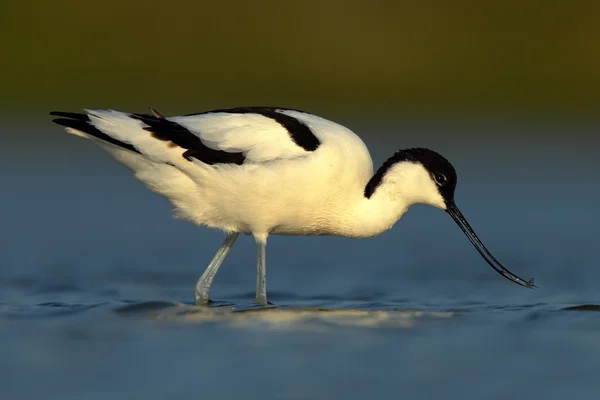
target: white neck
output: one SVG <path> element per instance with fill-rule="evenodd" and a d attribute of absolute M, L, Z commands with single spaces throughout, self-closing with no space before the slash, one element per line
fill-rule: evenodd
<path fill-rule="evenodd" d="M 391 229 L 393 226 L 409 208 L 410 204 L 405 201 L 394 190 L 388 190 L 394 188 L 388 184 L 379 186 L 370 198 L 364 197 L 364 186 L 360 193 L 352 193 L 350 196 L 352 201 L 346 203 L 346 212 L 339 215 L 339 220 L 335 223 L 337 233 L 348 237 L 361 238 L 376 236 L 387 230 Z"/>
<path fill-rule="evenodd" d="M 352 237 L 368 237 L 375 236 L 389 229 L 400 219 L 410 206 L 419 203 L 428 204 L 445 210 L 445 204 L 429 174 L 421 164 L 409 163 L 399 163 L 388 170 L 377 187 L 368 199 L 364 194 L 365 185 L 358 186 L 352 191 L 346 195 L 342 202 L 345 206 L 345 212 L 340 213 L 337 222 L 337 233 Z"/>

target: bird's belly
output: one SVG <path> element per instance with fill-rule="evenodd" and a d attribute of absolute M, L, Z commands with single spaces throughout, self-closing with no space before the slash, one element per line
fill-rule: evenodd
<path fill-rule="evenodd" d="M 327 224 L 310 223 L 309 221 L 303 221 L 300 223 L 294 223 L 294 221 L 284 221 L 270 229 L 270 235 L 293 236 L 316 236 L 333 235 L 336 233 L 328 228 Z"/>
<path fill-rule="evenodd" d="M 330 235 L 332 231 L 328 228 L 331 224 L 328 219 L 319 213 L 314 201 L 299 201 L 284 194 L 271 193 L 273 195 L 262 197 L 256 201 L 240 202 L 235 206 L 228 209 L 232 212 L 220 214 L 222 226 L 226 226 L 231 230 L 247 233 L 264 233 L 278 235 L 306 236 L 311 235 Z M 255 208 L 254 204 L 262 204 L 259 210 Z M 224 206 L 221 210 L 225 210 Z"/>

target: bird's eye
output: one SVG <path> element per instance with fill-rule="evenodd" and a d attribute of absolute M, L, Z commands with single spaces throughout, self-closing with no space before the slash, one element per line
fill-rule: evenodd
<path fill-rule="evenodd" d="M 434 174 L 434 179 L 436 183 L 440 186 L 442 186 L 446 183 L 447 179 L 445 175 L 439 173 L 435 173 L 437 174 Z"/>

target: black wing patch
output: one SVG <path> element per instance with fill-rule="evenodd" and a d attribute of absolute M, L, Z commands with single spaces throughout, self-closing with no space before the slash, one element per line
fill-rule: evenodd
<path fill-rule="evenodd" d="M 208 114 L 211 113 L 249 114 L 258 114 L 271 119 L 275 121 L 284 127 L 296 145 L 300 146 L 306 151 L 314 151 L 319 147 L 320 142 L 309 127 L 301 121 L 296 118 L 277 111 L 278 110 L 286 110 L 304 112 L 300 110 L 272 107 L 261 107 L 256 106 L 252 107 L 243 107 L 213 110 L 205 112 L 193 114 L 188 114 L 188 116 Z"/>
<path fill-rule="evenodd" d="M 210 165 L 222 163 L 230 163 L 240 165 L 245 161 L 245 157 L 243 153 L 229 152 L 211 149 L 202 142 L 200 138 L 181 125 L 163 118 L 144 114 L 130 114 L 131 117 L 141 121 L 148 126 L 143 129 L 151 133 L 154 138 L 164 141 L 169 141 L 175 146 L 187 149 L 182 156 L 189 161 L 193 158 Z"/>
<path fill-rule="evenodd" d="M 142 154 L 130 144 L 124 143 L 104 133 L 91 124 L 88 114 L 78 113 L 62 112 L 54 111 L 49 114 L 52 115 L 62 117 L 53 120 L 54 123 L 83 132 L 89 135 L 133 152 L 140 154 Z"/>
<path fill-rule="evenodd" d="M 130 117 L 140 120 L 148 126 L 143 129 L 149 132 L 155 138 L 159 140 L 172 142 L 171 144 L 187 150 L 181 155 L 190 162 L 193 157 L 204 163 L 212 165 L 222 163 L 230 163 L 241 165 L 245 160 L 243 153 L 231 153 L 212 149 L 206 146 L 198 137 L 182 126 L 161 117 L 157 117 L 143 114 L 129 114 Z M 78 130 L 89 135 L 133 152 L 141 154 L 135 147 L 130 144 L 122 142 L 103 132 L 94 126 L 91 122 L 88 114 L 53 111 L 50 115 L 61 117 L 53 120 L 57 124 Z"/>
<path fill-rule="evenodd" d="M 174 145 L 186 149 L 182 156 L 190 161 L 195 158 L 207 164 L 231 163 L 241 165 L 246 159 L 243 153 L 229 152 L 211 149 L 202 142 L 200 138 L 181 125 L 166 119 L 159 114 L 154 116 L 145 114 L 128 114 L 133 118 L 138 119 L 148 126 L 143 129 L 150 132 L 157 139 L 170 142 Z M 284 127 L 295 144 L 307 151 L 315 151 L 321 143 L 309 127 L 297 118 L 281 113 L 276 110 L 289 110 L 301 112 L 304 111 L 285 108 L 271 107 L 239 107 L 235 108 L 213 110 L 201 113 L 191 114 L 187 116 L 214 113 L 247 114 L 258 114 L 271 119 L 275 121 Z M 78 130 L 95 137 L 134 152 L 141 153 L 131 145 L 122 142 L 104 133 L 91 124 L 88 114 L 64 112 L 54 112 L 50 114 L 64 118 L 53 119 L 55 123 Z"/>

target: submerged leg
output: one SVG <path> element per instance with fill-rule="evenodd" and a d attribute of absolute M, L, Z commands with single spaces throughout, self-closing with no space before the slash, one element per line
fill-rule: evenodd
<path fill-rule="evenodd" d="M 259 236 L 254 236 L 256 241 L 257 249 L 257 269 L 256 292 L 256 296 L 255 300 L 257 304 L 261 305 L 265 305 L 269 304 L 267 300 L 266 289 L 266 262 L 265 257 L 266 249 L 266 245 L 267 235 L 261 235 Z"/>
<path fill-rule="evenodd" d="M 196 305 L 208 304 L 209 300 L 209 290 L 215 275 L 234 243 L 239 234 L 240 233 L 235 232 L 233 233 L 229 233 L 214 257 L 198 281 L 195 288 L 195 301 Z"/>

